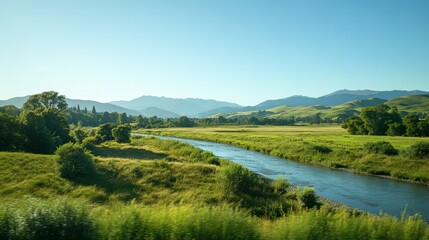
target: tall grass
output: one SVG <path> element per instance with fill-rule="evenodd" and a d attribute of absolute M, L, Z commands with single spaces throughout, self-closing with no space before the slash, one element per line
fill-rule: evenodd
<path fill-rule="evenodd" d="M 147 239 L 331 239 L 393 239 L 398 240 L 429 239 L 429 229 L 420 216 L 416 216 L 399 219 L 387 216 L 377 216 L 341 211 L 334 211 L 326 207 L 291 214 L 278 220 L 272 221 L 255 218 L 239 210 L 228 207 L 178 206 L 150 207 L 137 204 L 125 205 L 119 205 L 107 208 L 90 208 L 86 203 L 66 200 L 45 201 L 33 199 L 29 199 L 17 204 L 0 204 L 0 239 L 104 239 L 108 240 Z"/>

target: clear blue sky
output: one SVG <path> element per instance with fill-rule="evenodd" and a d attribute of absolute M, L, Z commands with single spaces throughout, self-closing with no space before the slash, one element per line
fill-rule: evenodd
<path fill-rule="evenodd" d="M 43 0 L 25 1 L 2 0 L 0 6 L 0 99 L 32 94 L 47 90 L 54 90 L 71 98 L 88 99 L 100 101 L 129 100 L 144 95 L 151 95 L 183 98 L 190 97 L 231 101 L 244 105 L 253 105 L 267 99 L 277 99 L 293 95 L 320 96 L 339 89 L 410 90 L 429 90 L 429 0 L 332 0 L 236 1 L 226 0 L 164 1 L 160 0 L 144 1 L 47 1 Z"/>

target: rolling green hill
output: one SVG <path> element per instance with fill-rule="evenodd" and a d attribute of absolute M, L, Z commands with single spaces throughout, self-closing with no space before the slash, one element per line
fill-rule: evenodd
<path fill-rule="evenodd" d="M 335 120 L 339 117 L 343 119 L 351 116 L 358 115 L 362 108 L 370 106 L 376 106 L 382 104 L 386 104 L 391 107 L 397 107 L 402 115 L 406 115 L 410 113 L 429 113 L 429 94 L 426 95 L 415 95 L 396 98 L 388 101 L 380 98 L 374 98 L 352 101 L 332 107 L 320 105 L 304 106 L 289 106 L 285 105 L 272 108 L 262 111 L 249 111 L 214 115 L 211 117 L 216 117 L 223 116 L 229 118 L 256 117 L 281 118 L 297 117 L 302 118 L 318 115 L 322 118 L 331 118 Z"/>
<path fill-rule="evenodd" d="M 427 95 L 421 95 L 405 96 L 393 99 L 386 102 L 386 105 L 392 107 L 396 106 L 401 114 L 416 113 L 429 113 L 429 94 L 425 94 Z"/>

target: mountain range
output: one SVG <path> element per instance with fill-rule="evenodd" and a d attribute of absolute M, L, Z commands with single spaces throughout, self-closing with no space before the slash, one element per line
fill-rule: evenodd
<path fill-rule="evenodd" d="M 249 112 L 263 110 L 273 110 L 278 113 L 282 110 L 290 112 L 292 107 L 307 107 L 307 110 L 316 111 L 325 108 L 333 110 L 337 109 L 351 109 L 351 106 L 343 104 L 379 104 L 387 101 L 405 96 L 429 94 L 429 92 L 417 90 L 411 91 L 396 90 L 390 91 L 356 90 L 350 90 L 344 89 L 316 98 L 304 96 L 293 96 L 280 99 L 268 100 L 254 106 L 250 106 L 244 107 L 237 104 L 223 101 L 210 100 L 191 98 L 180 99 L 180 98 L 157 97 L 153 96 L 144 96 L 128 101 L 114 101 L 107 103 L 103 103 L 89 100 L 69 99 L 65 99 L 70 107 L 76 107 L 79 105 L 80 109 L 87 108 L 90 112 L 94 106 L 97 112 L 111 112 L 126 113 L 130 115 L 156 116 L 164 118 L 173 118 L 181 116 L 196 117 L 205 117 L 222 114 L 229 116 L 236 112 Z M 0 106 L 11 105 L 21 108 L 28 96 L 24 97 L 17 97 L 6 100 L 0 100 Z M 412 106 L 414 100 L 407 100 Z M 412 110 L 412 107 L 408 107 L 407 111 Z M 422 98 L 417 101 L 426 100 L 426 98 Z"/>

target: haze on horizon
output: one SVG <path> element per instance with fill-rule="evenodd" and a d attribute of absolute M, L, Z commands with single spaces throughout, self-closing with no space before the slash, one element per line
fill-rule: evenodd
<path fill-rule="evenodd" d="M 403 90 L 429 90 L 429 1 L 372 0 L 352 1 L 333 0 L 285 1 L 131 1 L 123 2 L 91 1 L 0 1 L 0 99 L 23 96 L 53 89 L 70 98 L 102 101 L 129 100 L 145 95 L 187 98 L 213 99 L 233 102 L 243 105 L 254 105 L 264 100 L 282 98 L 294 95 L 321 96 L 340 89 Z"/>

